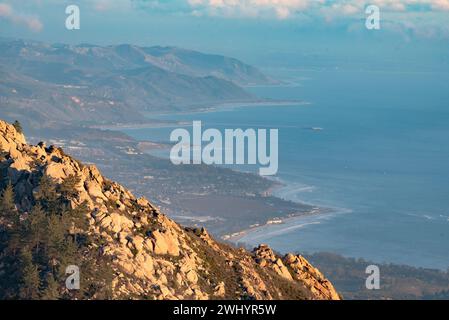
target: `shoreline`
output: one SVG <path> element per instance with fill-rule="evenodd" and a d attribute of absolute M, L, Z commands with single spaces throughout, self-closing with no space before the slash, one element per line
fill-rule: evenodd
<path fill-rule="evenodd" d="M 263 224 L 256 224 L 249 227 L 240 231 L 235 232 L 231 234 L 226 234 L 220 237 L 223 241 L 237 242 L 250 233 L 275 225 L 286 225 L 290 221 L 300 218 L 303 218 L 315 216 L 320 216 L 325 213 L 320 211 L 321 208 L 317 207 L 308 212 L 303 212 L 293 213 L 288 215 L 284 217 L 275 217 L 267 221 Z"/>
<path fill-rule="evenodd" d="M 315 217 L 319 218 L 331 214 L 352 212 L 348 209 L 334 208 L 301 201 L 294 197 L 282 196 L 279 191 L 292 189 L 296 190 L 297 188 L 294 183 L 290 183 L 279 178 L 271 178 L 264 177 L 276 184 L 265 191 L 269 194 L 269 195 L 285 201 L 290 201 L 296 204 L 313 207 L 309 211 L 297 212 L 292 213 L 282 216 L 275 216 L 261 224 L 256 224 L 244 229 L 228 234 L 222 235 L 220 238 L 225 241 L 236 243 L 246 236 L 252 233 L 275 226 L 286 225 L 290 222 L 301 219 Z M 312 187 L 304 187 L 308 189 Z M 313 224 L 317 222 L 312 222 Z"/>
<path fill-rule="evenodd" d="M 171 115 L 176 116 L 189 114 L 206 113 L 222 111 L 231 111 L 237 108 L 273 106 L 307 106 L 312 104 L 301 100 L 272 100 L 274 101 L 265 100 L 263 101 L 256 101 L 228 102 L 213 104 L 207 107 L 188 110 L 184 111 L 162 112 L 143 112 L 143 116 L 147 117 L 148 122 L 138 123 L 123 123 L 99 125 L 92 125 L 87 127 L 94 129 L 112 130 L 129 129 L 160 128 L 168 128 L 177 126 L 191 124 L 188 122 L 171 120 L 158 120 L 150 117 L 155 116 L 155 117 L 162 116 L 169 116 Z"/>
<path fill-rule="evenodd" d="M 261 228 L 265 228 L 271 226 L 287 224 L 291 220 L 316 216 L 317 217 L 324 215 L 335 213 L 340 211 L 344 211 L 343 209 L 327 207 L 299 200 L 295 197 L 283 196 L 281 191 L 287 190 L 287 194 L 289 190 L 297 190 L 297 187 L 295 183 L 290 183 L 277 177 L 276 178 L 264 177 L 262 178 L 271 182 L 273 185 L 262 192 L 263 197 L 272 197 L 283 201 L 287 201 L 297 205 L 311 208 L 312 209 L 300 210 L 294 212 L 284 213 L 280 213 L 277 211 L 273 211 L 269 218 L 262 223 L 254 221 L 255 223 L 241 229 L 239 229 L 230 233 L 226 233 L 216 236 L 225 241 L 236 242 L 241 238 L 247 235 L 248 233 L 256 231 Z M 235 172 L 253 174 L 251 173 L 232 168 L 226 168 Z M 159 146 L 152 149 L 162 149 L 166 146 Z M 190 220 L 187 216 L 185 220 Z M 197 219 L 192 219 L 192 221 L 197 221 Z M 147 153 L 156 156 L 150 152 Z M 312 187 L 304 187 L 308 189 Z"/>
<path fill-rule="evenodd" d="M 213 104 L 207 107 L 188 110 L 184 111 L 166 112 L 145 112 L 145 115 L 150 116 L 160 116 L 181 115 L 199 113 L 205 113 L 221 111 L 232 111 L 233 109 L 245 107 L 252 107 L 275 106 L 300 106 L 311 105 L 311 103 L 306 101 L 300 100 L 264 100 L 260 101 L 224 102 L 222 103 Z"/>
<path fill-rule="evenodd" d="M 285 234 L 289 230 L 294 230 L 311 225 L 320 224 L 320 219 L 324 219 L 331 215 L 351 213 L 352 211 L 348 209 L 343 209 L 339 210 L 330 208 L 316 207 L 317 208 L 310 211 L 310 212 L 294 214 L 282 218 L 278 218 L 275 222 L 268 221 L 264 224 L 254 226 L 231 234 L 227 234 L 221 237 L 221 239 L 235 244 L 240 243 L 249 244 L 249 242 L 241 240 L 248 236 L 254 235 L 254 239 L 258 237 L 257 233 L 265 231 L 262 236 L 270 233 L 274 235 Z M 278 231 L 277 229 L 271 230 L 270 229 L 277 226 L 281 227 Z M 265 240 L 258 240 L 257 243 L 263 243 Z M 305 221 L 309 218 L 311 219 L 315 218 L 317 220 Z"/>
<path fill-rule="evenodd" d="M 225 233 L 219 236 L 222 240 L 233 242 L 237 242 L 250 233 L 255 232 L 260 229 L 278 225 L 284 225 L 293 220 L 323 215 L 336 212 L 338 210 L 319 205 L 300 201 L 294 196 L 282 195 L 282 190 L 298 190 L 296 185 L 283 180 L 278 177 L 262 177 L 271 182 L 272 186 L 266 189 L 263 193 L 266 196 L 270 196 L 284 201 L 288 201 L 300 206 L 306 206 L 312 209 L 287 213 L 285 212 L 281 213 L 275 210 L 270 215 L 264 222 L 256 221 L 252 224 L 241 229 L 230 233 Z M 205 113 L 221 111 L 231 111 L 238 108 L 269 106 L 303 106 L 311 104 L 304 101 L 254 101 L 252 102 L 230 102 L 217 104 L 206 108 L 179 112 L 157 113 L 144 113 L 150 121 L 149 123 L 131 124 L 124 124 L 97 126 L 104 129 L 108 129 L 120 131 L 124 129 L 165 128 L 191 124 L 184 120 L 166 120 L 150 119 L 151 116 L 172 116 L 200 113 Z M 149 140 L 136 140 L 140 150 L 151 155 L 156 156 L 150 151 L 155 149 L 160 150 L 169 147 L 165 144 Z M 226 168 L 241 173 L 249 173 L 244 171 L 232 168 Z M 163 159 L 165 157 L 158 156 Z"/>
<path fill-rule="evenodd" d="M 231 111 L 238 108 L 252 108 L 272 106 L 288 107 L 289 106 L 293 107 L 306 106 L 311 105 L 311 103 L 306 101 L 300 100 L 274 100 L 272 101 L 266 100 L 262 101 L 234 102 L 226 102 L 214 104 L 208 107 L 188 110 L 184 111 L 166 112 L 145 112 L 144 115 L 147 116 L 159 116 L 182 115 L 198 113 L 205 113 L 221 111 Z"/>

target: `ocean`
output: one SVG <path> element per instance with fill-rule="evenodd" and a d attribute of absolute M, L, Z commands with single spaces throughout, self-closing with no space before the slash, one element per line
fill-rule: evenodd
<path fill-rule="evenodd" d="M 283 224 L 266 226 L 247 233 L 240 241 L 253 245 L 267 243 L 280 252 L 331 252 L 350 257 L 363 258 L 378 262 L 396 263 L 422 267 L 445 269 L 449 268 L 449 73 L 434 71 L 410 72 L 328 68 L 290 69 L 277 72 L 289 82 L 279 86 L 247 88 L 261 98 L 302 100 L 308 103 L 293 105 L 240 106 L 232 109 L 209 112 L 158 116 L 159 119 L 182 120 L 188 121 L 201 120 L 205 127 L 223 128 L 279 128 L 279 170 L 276 177 L 286 185 L 276 191 L 276 195 L 288 199 L 334 209 L 332 213 L 311 217 L 290 219 Z M 123 129 L 134 138 L 145 140 L 168 141 L 172 128 Z"/>

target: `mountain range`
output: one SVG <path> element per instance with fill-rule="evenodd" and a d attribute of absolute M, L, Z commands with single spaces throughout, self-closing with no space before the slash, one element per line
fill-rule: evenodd
<path fill-rule="evenodd" d="M 0 39 L 0 115 L 4 117 L 18 119 L 24 123 L 31 122 L 33 127 L 41 126 L 45 123 L 69 121 L 75 121 L 83 123 L 107 123 L 142 122 L 144 112 L 167 112 L 191 110 L 228 102 L 243 102 L 254 101 L 258 99 L 245 90 L 241 85 L 260 85 L 278 83 L 257 69 L 236 59 L 218 55 L 214 55 L 173 47 L 141 47 L 127 44 L 110 46 L 51 44 L 32 41 Z"/>

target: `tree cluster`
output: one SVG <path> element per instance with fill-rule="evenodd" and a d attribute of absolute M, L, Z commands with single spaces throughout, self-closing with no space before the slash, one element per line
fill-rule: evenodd
<path fill-rule="evenodd" d="M 76 187 L 79 182 L 78 176 L 69 176 L 60 184 L 55 183 L 50 177 L 44 175 L 40 180 L 38 191 L 34 195 L 34 205 L 30 212 L 20 212 L 17 208 L 15 202 L 14 188 L 10 183 L 1 191 L 0 200 L 0 299 L 106 299 L 111 297 L 111 285 L 113 274 L 110 260 L 102 254 L 101 249 L 92 244 L 99 240 L 90 235 L 88 219 L 89 211 L 87 205 L 83 204 L 78 206 L 70 205 L 77 195 Z M 65 283 L 68 276 L 65 269 L 70 265 L 77 265 L 80 270 L 80 290 L 69 290 Z"/>

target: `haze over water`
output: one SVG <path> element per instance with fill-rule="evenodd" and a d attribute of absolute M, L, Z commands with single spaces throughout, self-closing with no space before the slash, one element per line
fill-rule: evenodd
<path fill-rule="evenodd" d="M 376 262 L 391 262 L 426 267 L 446 269 L 449 263 L 449 74 L 436 71 L 420 72 L 373 71 L 330 68 L 284 70 L 277 74 L 291 81 L 287 86 L 249 88 L 260 97 L 282 99 L 298 99 L 308 101 L 310 105 L 284 106 L 243 107 L 227 111 L 164 116 L 159 118 L 191 121 L 200 119 L 205 127 L 223 128 L 279 128 L 279 177 L 287 186 L 278 191 L 278 195 L 293 200 L 334 208 L 335 214 L 289 220 L 286 224 L 264 227 L 248 234 L 240 240 L 253 245 L 263 242 L 282 252 L 292 251 L 311 252 L 323 251 L 370 259 Z M 168 140 L 171 129 L 165 128 L 124 130 L 136 138 Z"/>

